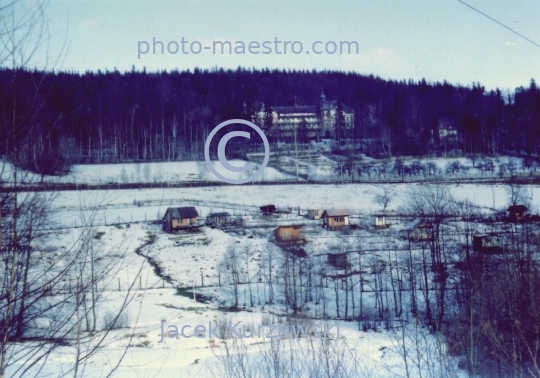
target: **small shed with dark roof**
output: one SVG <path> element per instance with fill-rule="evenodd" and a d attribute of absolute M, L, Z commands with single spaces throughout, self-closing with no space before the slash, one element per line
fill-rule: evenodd
<path fill-rule="evenodd" d="M 231 215 L 227 212 L 220 212 L 216 213 L 211 213 L 207 215 L 206 221 L 206 225 L 209 226 L 213 226 L 220 227 L 225 226 L 231 224 Z"/>
<path fill-rule="evenodd" d="M 333 231 L 341 230 L 342 228 L 351 226 L 349 220 L 350 215 L 350 211 L 347 209 L 328 209 L 323 212 L 321 217 L 323 220 L 323 227 Z"/>
<path fill-rule="evenodd" d="M 406 228 L 401 231 L 402 236 L 412 241 L 430 241 L 434 240 L 434 229 L 433 225 L 430 221 L 426 221 L 422 220 L 415 223 L 410 227 Z"/>
<path fill-rule="evenodd" d="M 163 218 L 163 227 L 166 232 L 171 233 L 182 230 L 194 230 L 199 228 L 199 224 L 198 219 L 199 215 L 194 207 L 178 207 L 176 208 L 168 208 Z"/>
<path fill-rule="evenodd" d="M 330 253 L 327 255 L 328 263 L 332 266 L 341 269 L 347 268 L 351 266 L 348 260 L 348 257 L 346 253 L 342 253 L 334 254 Z"/>
<path fill-rule="evenodd" d="M 475 252 L 487 254 L 497 254 L 503 252 L 503 247 L 502 238 L 501 234 L 495 233 L 487 233 L 489 234 L 473 236 L 473 249 Z"/>
<path fill-rule="evenodd" d="M 511 205 L 507 210 L 509 213 L 509 217 L 510 221 L 521 221 L 525 219 L 526 217 L 528 208 L 526 206 L 522 205 Z"/>

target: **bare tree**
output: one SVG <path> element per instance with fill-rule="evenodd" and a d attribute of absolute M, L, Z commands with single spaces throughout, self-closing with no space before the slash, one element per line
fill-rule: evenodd
<path fill-rule="evenodd" d="M 242 257 L 240 248 L 233 241 L 228 244 L 224 258 L 219 267 L 220 272 L 223 272 L 226 278 L 226 280 L 231 286 L 233 291 L 234 299 L 233 307 L 238 309 L 239 299 L 239 293 L 240 277 L 242 265 Z"/>
<path fill-rule="evenodd" d="M 246 243 L 243 247 L 243 252 L 242 257 L 244 261 L 246 269 L 246 281 L 248 284 L 250 306 L 253 307 L 254 305 L 253 295 L 251 281 L 252 280 L 250 268 L 250 264 L 253 254 L 253 247 L 252 243 Z"/>
<path fill-rule="evenodd" d="M 0 128 L 4 136 L 0 141 L 0 145 L 9 162 L 10 178 L 3 174 L 0 189 L 0 256 L 3 263 L 0 274 L 0 377 L 4 377 L 8 368 L 12 377 L 39 376 L 45 367 L 47 359 L 60 348 L 66 345 L 76 345 L 77 352 L 68 374 L 79 375 L 78 366 L 83 364 L 107 343 L 108 331 L 102 332 L 96 328 L 99 315 L 98 303 L 102 300 L 107 278 L 115 264 L 95 266 L 95 250 L 90 242 L 95 231 L 91 222 L 84 224 L 79 237 L 74 244 L 63 248 L 54 244 L 55 238 L 50 233 L 50 208 L 56 196 L 54 192 L 40 193 L 25 190 L 27 186 L 37 185 L 36 176 L 21 168 L 42 169 L 45 159 L 51 166 L 51 173 L 58 172 L 57 161 L 43 158 L 45 147 L 43 127 L 37 120 L 43 110 L 44 98 L 50 95 L 44 85 L 44 79 L 64 55 L 60 53 L 55 61 L 50 61 L 48 46 L 51 38 L 45 13 L 47 2 L 15 0 L 0 3 L 0 68 L 11 73 L 10 87 L 3 88 L 0 97 L 7 106 L 1 110 L 9 114 Z M 22 74 L 29 74 L 33 81 L 32 90 L 23 91 Z M 30 65 L 41 68 L 42 72 L 28 70 Z M 8 167 L 8 163 L 2 162 L 2 172 Z M 82 331 L 82 322 L 86 323 L 86 331 Z M 48 149 L 53 149 L 49 137 Z M 53 125 L 59 120 L 51 120 Z"/>
<path fill-rule="evenodd" d="M 196 164 L 197 169 L 200 181 L 208 181 L 208 169 L 204 161 L 197 161 Z"/>
<path fill-rule="evenodd" d="M 387 156 L 392 157 L 393 149 L 397 141 L 397 136 L 395 132 L 390 125 L 383 124 L 380 130 L 381 136 L 380 135 L 382 149 Z"/>
<path fill-rule="evenodd" d="M 143 167 L 143 176 L 146 183 L 148 183 L 150 182 L 151 174 L 151 167 L 149 163 L 146 163 Z"/>
<path fill-rule="evenodd" d="M 274 303 L 274 280 L 275 270 L 274 265 L 276 262 L 275 258 L 275 254 L 276 250 L 269 244 L 266 249 L 263 250 L 261 267 L 262 267 L 261 273 L 264 277 L 265 282 L 268 293 L 264 295 L 268 298 L 266 299 L 265 303 L 271 305 Z"/>
<path fill-rule="evenodd" d="M 21 93 L 19 73 L 27 68 L 29 64 L 35 63 L 36 53 L 49 42 L 48 24 L 44 15 L 46 3 L 36 2 L 29 7 L 22 1 L 15 0 L 0 4 L 0 69 L 9 69 L 12 77 L 11 86 L 7 88 L 0 95 L 9 107 L 5 124 L 1 124 L 0 128 L 4 135 L 0 142 L 7 159 L 11 162 L 12 176 L 9 184 L 2 182 L 2 188 L 11 187 L 10 191 L 2 190 L 0 202 L 0 210 L 3 214 L 1 253 L 4 262 L 2 274 L 2 285 L 0 333 L 0 377 L 4 377 L 6 368 L 12 360 L 13 342 L 23 337 L 25 316 L 36 299 L 29 299 L 30 293 L 36 294 L 29 284 L 30 258 L 33 248 L 32 244 L 38 236 L 39 229 L 46 217 L 46 211 L 49 201 L 37 194 L 19 193 L 20 189 L 31 177 L 28 173 L 20 172 L 19 167 L 29 164 L 28 157 L 28 148 L 34 136 L 32 132 L 43 101 L 37 93 L 41 88 L 43 79 L 37 79 L 35 93 L 23 107 L 21 103 Z"/>
<path fill-rule="evenodd" d="M 395 194 L 393 190 L 390 186 L 383 186 L 382 189 L 382 193 L 377 193 L 374 198 L 374 202 L 379 205 L 383 207 L 382 211 L 384 212 L 392 201 L 395 196 Z"/>
<path fill-rule="evenodd" d="M 508 201 L 510 206 L 521 205 L 530 206 L 530 202 L 528 194 L 527 196 L 527 191 L 525 186 L 519 185 L 512 183 L 505 188 L 506 190 Z"/>
<path fill-rule="evenodd" d="M 443 185 L 424 185 L 412 187 L 407 194 L 406 201 L 401 211 L 405 214 L 416 217 L 427 223 L 423 225 L 428 229 L 431 234 L 426 242 L 422 244 L 422 259 L 424 279 L 424 284 L 426 293 L 425 297 L 427 309 L 426 317 L 432 329 L 437 330 L 442 324 L 445 312 L 445 302 L 447 291 L 447 283 L 448 275 L 446 270 L 447 264 L 447 256 L 445 249 L 444 229 L 443 225 L 451 216 L 455 214 L 455 204 L 447 187 Z M 437 308 L 438 312 L 435 322 L 432 316 L 429 304 L 429 289 L 428 274 L 426 264 L 431 263 L 431 271 L 435 273 L 434 281 L 436 288 Z M 425 247 L 429 247 L 430 255 L 429 261 L 425 255 Z"/>

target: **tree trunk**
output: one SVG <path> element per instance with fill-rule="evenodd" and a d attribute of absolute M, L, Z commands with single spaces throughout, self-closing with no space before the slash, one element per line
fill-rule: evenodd
<path fill-rule="evenodd" d="M 29 242 L 26 248 L 25 265 L 24 269 L 23 280 L 23 286 L 22 290 L 21 301 L 18 312 L 17 317 L 17 323 L 16 336 L 15 334 L 16 339 L 22 338 L 23 334 L 24 315 L 25 309 L 25 298 L 27 294 L 28 288 L 28 274 L 30 265 L 31 251 L 31 246 Z M 31 225 L 29 231 L 31 239 L 32 230 Z"/>

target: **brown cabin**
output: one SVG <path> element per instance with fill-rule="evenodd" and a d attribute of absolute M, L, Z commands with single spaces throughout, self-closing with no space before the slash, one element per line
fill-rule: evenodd
<path fill-rule="evenodd" d="M 334 254 L 329 253 L 327 256 L 328 258 L 328 263 L 333 266 L 337 268 L 346 268 L 350 266 L 348 259 L 348 257 L 346 253 Z"/>
<path fill-rule="evenodd" d="M 527 213 L 528 208 L 526 206 L 522 205 L 511 205 L 507 210 L 509 214 L 509 220 L 515 222 L 522 221 L 526 219 Z"/>
<path fill-rule="evenodd" d="M 274 232 L 276 242 L 287 244 L 303 244 L 306 240 L 305 235 L 301 232 L 303 225 L 289 225 L 287 226 L 281 226 L 275 229 Z"/>
<path fill-rule="evenodd" d="M 502 253 L 503 249 L 502 242 L 500 234 L 494 233 L 490 233 L 485 235 L 475 236 L 473 238 L 473 249 L 475 252 L 487 254 L 495 254 Z"/>
<path fill-rule="evenodd" d="M 433 226 L 431 222 L 427 221 L 421 221 L 412 228 L 408 229 L 402 231 L 402 235 L 406 238 L 412 241 L 431 241 L 434 239 Z"/>
<path fill-rule="evenodd" d="M 350 226 L 349 218 L 350 216 L 350 211 L 347 209 L 328 209 L 323 212 L 321 217 L 323 220 L 323 227 L 329 230 L 334 231 L 338 231 L 346 227 Z"/>
<path fill-rule="evenodd" d="M 176 208 L 168 208 L 163 218 L 163 227 L 166 232 L 171 233 L 177 232 L 183 230 L 193 231 L 197 231 L 200 226 L 198 220 L 199 215 L 194 207 L 180 207 Z"/>

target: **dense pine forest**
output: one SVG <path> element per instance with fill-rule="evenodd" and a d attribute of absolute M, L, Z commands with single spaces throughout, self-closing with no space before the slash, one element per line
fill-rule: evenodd
<path fill-rule="evenodd" d="M 206 136 L 218 123 L 231 118 L 251 119 L 256 103 L 279 105 L 315 105 L 322 91 L 330 99 L 345 104 L 355 112 L 355 127 L 347 131 L 347 138 L 358 142 L 359 152 L 379 157 L 385 150 L 384 145 L 391 144 L 393 156 L 406 155 L 426 156 L 437 147 L 436 131 L 442 120 L 459 132 L 459 149 L 465 154 L 495 155 L 505 153 L 538 156 L 540 143 L 540 90 L 533 79 L 527 87 L 519 87 L 512 93 L 503 94 L 500 90 L 488 91 L 478 83 L 471 86 L 458 86 L 447 83 L 429 83 L 425 81 L 391 81 L 372 76 L 330 71 L 253 70 L 247 69 L 227 70 L 217 69 L 209 70 L 158 72 L 134 71 L 123 73 L 116 71 L 80 73 L 0 70 L 0 131 L 3 135 L 0 153 L 18 165 L 40 171 L 58 172 L 57 167 L 78 163 L 105 163 L 139 161 L 201 160 Z"/>

